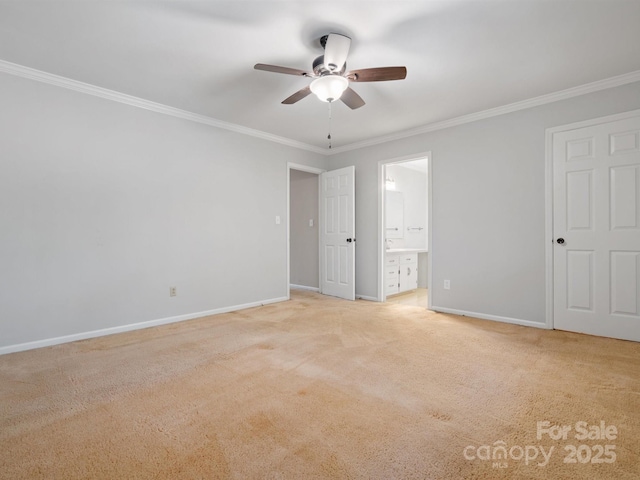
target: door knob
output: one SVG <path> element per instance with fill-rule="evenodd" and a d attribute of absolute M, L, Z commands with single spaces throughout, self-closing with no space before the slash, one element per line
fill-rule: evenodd
<path fill-rule="evenodd" d="M 349 237 L 346 241 L 347 243 L 351 243 L 352 241 L 351 237 L 350 239 Z"/>
<path fill-rule="evenodd" d="M 561 245 L 565 243 L 565 242 L 564 238 L 558 238 L 556 241 L 557 243 Z"/>

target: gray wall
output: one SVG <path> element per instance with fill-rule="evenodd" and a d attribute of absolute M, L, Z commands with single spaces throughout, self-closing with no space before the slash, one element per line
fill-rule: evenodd
<path fill-rule="evenodd" d="M 288 292 L 286 265 L 287 162 L 324 167 L 324 156 L 0 73 L 0 347 L 269 300 L 286 298 Z M 169 298 L 169 286 L 177 286 L 177 297 Z M 275 215 L 283 217 L 280 225 L 275 225 Z"/>
<path fill-rule="evenodd" d="M 356 294 L 377 297 L 378 179 L 378 162 L 431 151 L 433 191 L 433 240 L 429 254 L 433 277 L 430 294 L 434 306 L 490 316 L 503 317 L 522 322 L 545 323 L 545 129 L 556 126 L 640 108 L 640 82 L 454 127 L 330 156 L 330 168 L 356 165 L 356 233 L 358 240 L 356 259 Z M 443 279 L 451 280 L 451 290 L 443 290 Z"/>
<path fill-rule="evenodd" d="M 429 256 L 434 281 L 429 290 L 434 306 L 540 324 L 545 321 L 544 220 L 545 128 L 640 108 L 640 82 L 472 123 L 327 157 L 1 73 L 0 76 L 0 352 L 15 345 L 162 319 L 178 319 L 188 315 L 286 298 L 286 213 L 287 161 L 322 168 L 356 167 L 356 294 L 377 297 L 378 162 L 431 151 L 433 171 L 433 242 Z M 178 287 L 178 297 L 168 297 L 170 285 Z M 451 279 L 451 290 L 442 290 L 443 279 Z M 276 226 L 276 214 L 283 220 Z"/>
<path fill-rule="evenodd" d="M 319 175 L 297 170 L 290 170 L 290 284 L 315 288 L 319 288 L 319 259 L 318 214 Z M 309 226 L 309 220 L 313 220 L 313 226 Z"/>

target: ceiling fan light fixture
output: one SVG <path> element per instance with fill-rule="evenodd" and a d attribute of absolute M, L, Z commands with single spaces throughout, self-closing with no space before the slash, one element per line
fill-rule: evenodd
<path fill-rule="evenodd" d="M 349 83 L 346 78 L 338 75 L 325 75 L 313 81 L 310 85 L 311 92 L 315 94 L 322 102 L 331 102 L 339 99 L 343 93 L 348 87 Z"/>
<path fill-rule="evenodd" d="M 277 73 L 304 77 L 308 79 L 314 79 L 311 83 L 284 99 L 281 103 L 287 105 L 294 104 L 313 93 L 322 101 L 330 104 L 336 100 L 340 100 L 353 111 L 365 105 L 365 101 L 350 87 L 351 82 L 376 82 L 405 79 L 407 74 L 407 69 L 403 66 L 369 68 L 347 71 L 346 59 L 350 49 L 351 39 L 347 36 L 335 33 L 330 33 L 320 38 L 320 44 L 324 49 L 324 54 L 317 57 L 312 63 L 312 72 L 293 68 L 259 63 L 254 65 L 253 69 Z"/>

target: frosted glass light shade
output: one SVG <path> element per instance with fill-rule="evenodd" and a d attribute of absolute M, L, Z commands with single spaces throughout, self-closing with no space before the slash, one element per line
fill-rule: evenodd
<path fill-rule="evenodd" d="M 310 85 L 311 90 L 321 101 L 330 102 L 337 100 L 347 88 L 349 83 L 346 78 L 338 75 L 325 75 L 313 81 Z"/>

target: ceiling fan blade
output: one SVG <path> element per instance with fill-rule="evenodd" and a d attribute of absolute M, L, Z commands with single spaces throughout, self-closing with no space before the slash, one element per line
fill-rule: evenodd
<path fill-rule="evenodd" d="M 366 104 L 363 99 L 352 89 L 348 86 L 340 98 L 348 107 L 352 109 L 356 109 L 361 107 Z"/>
<path fill-rule="evenodd" d="M 384 67 L 353 70 L 344 75 L 346 77 L 350 80 L 356 82 L 369 82 L 384 81 L 405 79 L 407 74 L 407 69 L 403 66 L 399 67 Z"/>
<path fill-rule="evenodd" d="M 340 72 L 345 64 L 350 47 L 351 41 L 349 37 L 340 34 L 330 33 L 327 38 L 325 46 L 324 61 L 325 67 L 331 72 Z"/>
<path fill-rule="evenodd" d="M 304 98 L 310 94 L 311 93 L 310 86 L 307 86 L 302 89 L 296 92 L 281 102 L 283 104 L 293 104 Z"/>
<path fill-rule="evenodd" d="M 305 71 L 297 69 L 286 67 L 264 64 L 259 63 L 254 66 L 254 69 L 272 72 L 299 76 L 312 77 L 313 75 Z"/>

